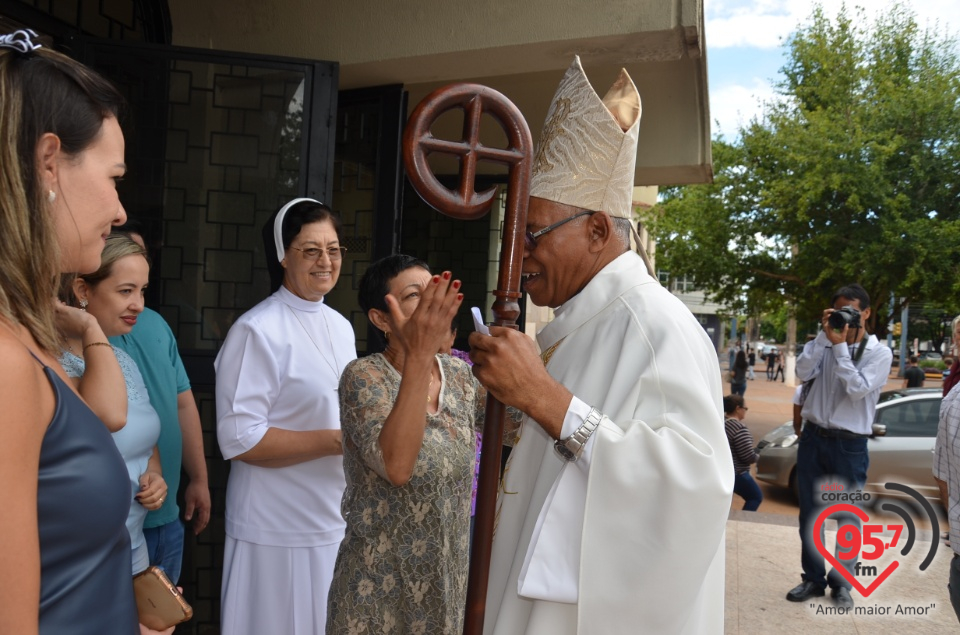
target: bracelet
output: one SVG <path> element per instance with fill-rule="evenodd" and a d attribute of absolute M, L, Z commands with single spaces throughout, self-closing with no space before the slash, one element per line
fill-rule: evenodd
<path fill-rule="evenodd" d="M 111 344 L 108 342 L 99 341 L 97 342 L 93 342 L 82 347 L 82 351 L 84 355 L 88 348 L 95 346 L 104 346 L 111 347 Z"/>
<path fill-rule="evenodd" d="M 555 449 L 562 459 L 572 462 L 577 461 L 587 442 L 599 425 L 602 419 L 602 415 L 597 408 L 591 408 L 583 423 L 575 432 L 565 439 L 557 439 L 554 445 Z"/>

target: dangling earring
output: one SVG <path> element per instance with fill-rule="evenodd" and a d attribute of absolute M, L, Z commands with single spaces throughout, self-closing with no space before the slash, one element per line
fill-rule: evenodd
<path fill-rule="evenodd" d="M 57 196 L 56 192 L 52 190 L 48 190 L 48 196 L 47 194 L 48 201 L 51 205 L 55 202 Z"/>
<path fill-rule="evenodd" d="M 389 345 L 390 337 L 390 333 L 385 331 L 384 332 L 384 336 L 385 340 Z"/>
<path fill-rule="evenodd" d="M 86 311 L 86 308 L 89 302 L 85 299 L 80 299 L 79 302 L 80 309 L 83 311 Z"/>

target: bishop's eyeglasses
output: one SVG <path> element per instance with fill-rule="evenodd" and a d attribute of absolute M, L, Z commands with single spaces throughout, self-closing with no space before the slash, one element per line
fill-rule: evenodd
<path fill-rule="evenodd" d="M 340 246 L 337 247 L 331 247 L 323 249 L 319 248 L 308 248 L 304 249 L 296 247 L 291 247 L 300 252 L 303 259 L 310 262 L 317 262 L 324 253 L 331 262 L 341 260 L 348 248 Z"/>
<path fill-rule="evenodd" d="M 585 215 L 590 215 L 596 213 L 593 211 L 583 211 L 550 225 L 535 232 L 527 231 L 524 236 L 525 245 L 528 251 L 533 251 L 537 245 L 537 239 L 547 233 L 575 219 Z"/>

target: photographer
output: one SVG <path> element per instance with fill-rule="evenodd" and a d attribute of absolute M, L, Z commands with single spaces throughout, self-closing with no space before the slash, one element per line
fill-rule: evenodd
<path fill-rule="evenodd" d="M 803 582 L 787 594 L 788 601 L 799 602 L 824 595 L 827 584 L 838 606 L 848 609 L 854 605 L 849 591 L 851 584 L 833 569 L 826 577 L 824 558 L 816 549 L 813 536 L 813 526 L 822 509 L 828 504 L 823 501 L 821 486 L 828 485 L 836 491 L 853 492 L 864 488 L 869 462 L 867 444 L 880 391 L 885 384 L 891 367 L 892 353 L 888 347 L 880 344 L 874 335 L 866 333 L 865 326 L 871 314 L 869 295 L 859 284 L 851 284 L 840 289 L 832 298 L 832 307 L 822 313 L 822 330 L 814 340 L 807 343 L 796 364 L 796 373 L 799 381 L 812 382 L 802 408 L 803 427 L 798 446 L 797 463 L 800 533 L 802 545 Z M 835 515 L 839 526 L 852 523 L 859 528 L 859 520 L 853 516 L 846 518 Z M 857 562 L 855 558 L 844 562 L 852 573 Z"/>

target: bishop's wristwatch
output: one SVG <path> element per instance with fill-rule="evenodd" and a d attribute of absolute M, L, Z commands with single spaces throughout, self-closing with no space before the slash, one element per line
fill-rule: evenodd
<path fill-rule="evenodd" d="M 602 418 L 601 414 L 597 408 L 591 408 L 583 423 L 575 432 L 565 439 L 557 439 L 555 442 L 555 449 L 562 459 L 567 461 L 574 462 L 578 459 L 587 441 L 599 425 Z"/>

